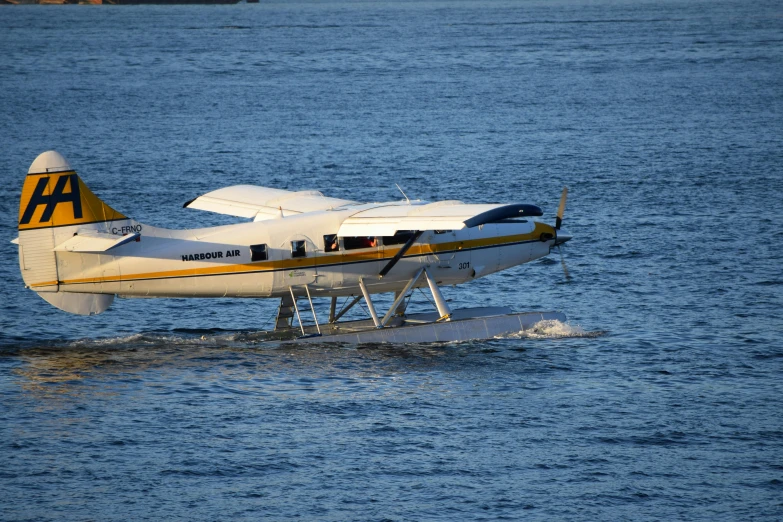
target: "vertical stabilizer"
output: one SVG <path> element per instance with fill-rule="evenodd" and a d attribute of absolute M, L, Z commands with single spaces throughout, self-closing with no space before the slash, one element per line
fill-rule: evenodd
<path fill-rule="evenodd" d="M 38 156 L 29 169 L 22 191 L 18 227 L 20 231 L 76 225 L 83 225 L 125 219 L 125 216 L 111 208 L 94 195 L 60 154 L 54 151 L 47 151 Z"/>
<path fill-rule="evenodd" d="M 39 155 L 29 168 L 22 190 L 18 224 L 19 236 L 18 240 L 20 267 L 25 284 L 34 291 L 44 294 L 59 291 L 57 256 L 55 250 L 55 234 L 62 236 L 61 232 L 69 232 L 68 227 L 84 226 L 127 218 L 104 203 L 90 191 L 64 157 L 55 151 L 48 151 Z M 111 301 L 108 296 L 87 307 L 75 302 L 80 298 L 45 298 L 51 303 L 65 310 L 75 313 L 100 313 Z M 95 299 L 85 293 L 85 299 Z"/>

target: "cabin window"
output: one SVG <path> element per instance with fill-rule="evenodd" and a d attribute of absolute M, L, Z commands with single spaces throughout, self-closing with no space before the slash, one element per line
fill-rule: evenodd
<path fill-rule="evenodd" d="M 324 242 L 324 252 L 332 252 L 339 251 L 339 244 L 338 239 L 336 234 L 328 234 L 323 236 Z"/>
<path fill-rule="evenodd" d="M 364 248 L 372 248 L 377 246 L 377 237 L 358 236 L 360 237 L 345 237 L 343 240 L 345 250 L 359 249 Z"/>
<path fill-rule="evenodd" d="M 397 231 L 394 236 L 383 236 L 383 242 L 384 246 L 397 245 L 404 244 L 414 235 L 414 231 Z"/>
<path fill-rule="evenodd" d="M 443 234 L 451 232 L 453 232 L 453 230 L 435 230 L 434 233 L 440 235 L 438 234 Z"/>
<path fill-rule="evenodd" d="M 263 261 L 268 259 L 267 244 L 259 244 L 257 245 L 250 245 L 251 259 L 252 262 L 259 261 Z"/>
<path fill-rule="evenodd" d="M 295 241 L 291 241 L 291 250 L 293 258 L 306 257 L 305 240 L 297 240 Z"/>

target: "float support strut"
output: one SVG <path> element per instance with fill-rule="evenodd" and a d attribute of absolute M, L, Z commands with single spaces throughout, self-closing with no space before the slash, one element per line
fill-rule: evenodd
<path fill-rule="evenodd" d="M 416 273 L 412 279 L 408 282 L 403 290 L 399 294 L 396 299 L 387 312 L 381 321 L 381 326 L 385 326 L 391 318 L 395 312 L 397 308 L 404 300 L 406 295 L 419 279 L 424 268 L 420 268 Z"/>
<path fill-rule="evenodd" d="M 379 320 L 373 304 L 369 293 L 364 283 L 363 278 L 359 278 L 359 284 L 364 298 L 366 302 L 374 324 L 377 328 L 381 328 L 382 326 Z"/>
<path fill-rule="evenodd" d="M 441 316 L 439 320 L 449 320 L 451 315 L 451 311 L 446 301 L 442 295 L 436 282 L 432 277 L 426 267 L 424 270 L 428 284 L 432 293 L 438 312 Z"/>
<path fill-rule="evenodd" d="M 334 320 L 330 320 L 330 323 L 334 323 L 338 320 L 346 313 L 358 302 L 362 299 L 362 296 L 356 296 L 349 305 L 341 310 L 333 319 Z M 332 298 L 335 299 L 337 298 Z"/>

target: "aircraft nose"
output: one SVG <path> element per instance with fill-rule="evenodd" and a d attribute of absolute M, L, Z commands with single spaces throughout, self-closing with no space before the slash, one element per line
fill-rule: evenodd
<path fill-rule="evenodd" d="M 573 236 L 569 234 L 563 230 L 557 230 L 555 240 L 554 246 L 557 246 L 563 244 L 572 239 Z"/>

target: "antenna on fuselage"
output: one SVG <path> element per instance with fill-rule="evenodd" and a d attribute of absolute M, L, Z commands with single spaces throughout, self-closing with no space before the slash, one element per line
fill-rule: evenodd
<path fill-rule="evenodd" d="M 400 184 L 395 183 L 395 185 L 405 198 L 408 204 L 410 205 L 410 201 L 408 197 L 399 185 Z"/>

